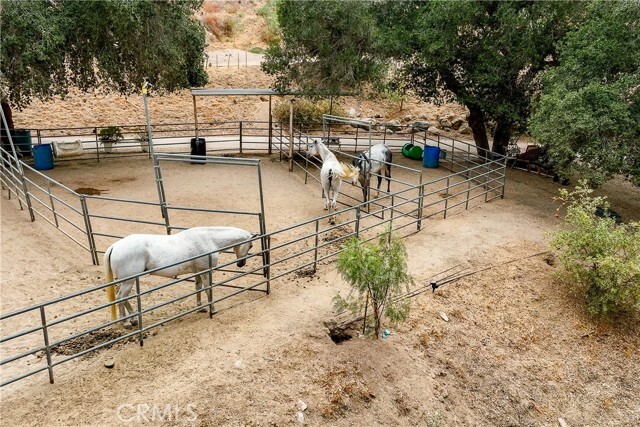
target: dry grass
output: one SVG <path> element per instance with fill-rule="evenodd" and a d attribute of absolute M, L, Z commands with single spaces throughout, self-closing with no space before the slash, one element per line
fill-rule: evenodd
<path fill-rule="evenodd" d="M 202 7 L 202 10 L 207 14 L 212 14 L 220 12 L 222 9 L 222 5 L 218 2 L 209 1 L 205 1 Z"/>
<path fill-rule="evenodd" d="M 346 412 L 351 410 L 353 406 L 359 403 L 367 404 L 375 398 L 375 394 L 370 389 L 363 378 L 362 372 L 355 366 L 349 367 L 335 367 L 327 371 L 318 381 L 322 387 L 326 394 L 326 401 L 319 406 L 320 412 L 324 418 L 334 419 Z"/>

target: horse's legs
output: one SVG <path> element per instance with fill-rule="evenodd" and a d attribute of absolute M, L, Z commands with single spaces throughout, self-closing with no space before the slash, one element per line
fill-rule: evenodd
<path fill-rule="evenodd" d="M 325 188 L 323 184 L 323 196 L 325 199 L 325 205 L 324 210 L 328 210 L 330 207 L 330 188 Z"/>
<path fill-rule="evenodd" d="M 202 285 L 201 276 L 199 275 L 195 277 L 195 289 L 198 291 L 202 288 Z M 202 305 L 201 298 L 201 292 L 198 292 L 197 291 L 196 298 L 197 304 L 198 306 Z"/>
<path fill-rule="evenodd" d="M 379 195 L 380 186 L 381 186 L 382 177 L 383 176 L 379 175 L 377 177 L 377 190 L 376 197 L 380 196 Z"/>
<path fill-rule="evenodd" d="M 196 276 L 196 289 L 199 290 L 203 287 L 205 282 L 207 282 L 208 284 L 207 278 L 207 274 L 203 274 Z M 208 289 L 204 292 L 206 292 L 209 304 L 211 303 L 212 299 L 212 289 Z M 197 295 L 197 305 L 200 306 L 202 305 L 201 298 L 201 292 L 199 292 L 195 295 Z M 206 312 L 206 308 L 203 308 L 198 311 L 201 312 Z"/>
<path fill-rule="evenodd" d="M 391 167 L 390 165 L 386 165 L 385 172 L 385 176 L 387 180 L 387 193 L 390 193 L 390 185 L 391 171 Z"/>
<path fill-rule="evenodd" d="M 120 299 L 126 297 L 130 293 L 134 283 L 133 280 L 132 280 L 121 283 L 116 295 L 116 299 Z M 133 314 L 133 309 L 131 304 L 129 300 L 128 300 L 118 303 L 118 305 L 121 319 L 126 316 L 125 311 L 125 306 L 129 314 Z M 129 318 L 130 322 L 132 326 L 137 326 L 137 319 L 133 318 Z"/>
<path fill-rule="evenodd" d="M 337 210 L 337 198 L 339 193 L 340 185 L 340 181 L 337 186 L 337 188 L 332 188 L 332 198 L 330 204 L 330 214 L 333 211 Z M 336 220 L 335 215 L 332 215 L 329 219 L 329 223 L 331 224 L 335 224 Z"/>
<path fill-rule="evenodd" d="M 341 184 L 340 180 L 335 188 L 333 188 L 333 193 L 331 205 L 334 210 L 337 209 L 337 199 L 339 192 Z"/>

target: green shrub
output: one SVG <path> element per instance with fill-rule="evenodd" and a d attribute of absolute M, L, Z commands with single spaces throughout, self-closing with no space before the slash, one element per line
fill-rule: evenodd
<path fill-rule="evenodd" d="M 605 318 L 624 314 L 635 316 L 640 313 L 640 222 L 616 225 L 614 218 L 596 216 L 596 208 L 609 208 L 603 197 L 590 197 L 591 191 L 583 180 L 573 192 L 563 189 L 559 198 L 567 207 L 567 213 L 564 220 L 568 228 L 553 233 L 552 246 L 558 251 L 564 270 L 561 274 L 561 281 L 568 284 L 584 296 L 587 310 L 591 314 Z"/>
<path fill-rule="evenodd" d="M 360 314 L 364 310 L 373 317 L 373 327 L 376 337 L 380 336 L 381 320 L 384 316 L 393 323 L 401 322 L 407 319 L 409 312 L 409 300 L 400 298 L 405 285 L 408 293 L 408 285 L 413 281 L 407 270 L 407 253 L 402 241 L 393 237 L 390 230 L 379 235 L 379 241 L 378 245 L 367 243 L 355 238 L 350 239 L 345 245 L 337 260 L 337 267 L 342 276 L 352 286 L 352 291 L 345 300 L 339 293 L 334 298 L 334 308 L 340 311 L 346 309 L 350 310 L 355 314 Z M 368 315 L 364 320 L 366 325 Z"/>
<path fill-rule="evenodd" d="M 257 14 L 263 18 L 265 23 L 265 29 L 262 31 L 261 36 L 262 41 L 268 44 L 276 44 L 280 42 L 281 38 L 281 34 L 276 11 L 277 5 L 277 1 L 268 0 L 264 5 L 256 10 Z"/>
<path fill-rule="evenodd" d="M 120 128 L 116 126 L 109 126 L 100 130 L 99 135 L 99 140 L 104 141 L 117 142 L 123 139 L 124 137 Z"/>
<path fill-rule="evenodd" d="M 228 37 L 232 37 L 239 33 L 243 31 L 243 24 L 241 16 L 226 16 L 222 21 L 220 28 L 224 36 Z"/>
<path fill-rule="evenodd" d="M 322 125 L 322 115 L 330 112 L 330 100 L 313 101 L 301 98 L 295 100 L 293 108 L 293 114 L 294 126 L 300 129 L 305 130 L 320 128 Z M 290 101 L 277 102 L 274 106 L 273 115 L 275 119 L 283 123 L 288 123 L 290 115 Z M 346 112 L 334 101 L 332 115 L 345 116 Z"/>
<path fill-rule="evenodd" d="M 263 48 L 256 46 L 255 47 L 251 47 L 248 51 L 251 53 L 257 54 L 261 54 L 265 53 L 266 50 Z"/>

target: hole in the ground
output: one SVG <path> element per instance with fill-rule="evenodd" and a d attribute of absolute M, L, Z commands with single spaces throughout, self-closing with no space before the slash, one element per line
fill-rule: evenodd
<path fill-rule="evenodd" d="M 347 331 L 342 330 L 340 331 L 335 330 L 329 332 L 329 335 L 333 342 L 337 344 L 340 344 L 345 341 L 349 340 L 353 337 L 351 333 Z"/>
<path fill-rule="evenodd" d="M 82 187 L 74 190 L 76 192 L 81 194 L 92 195 L 100 195 L 103 190 L 99 190 L 94 188 L 88 187 Z"/>
<path fill-rule="evenodd" d="M 359 332 L 359 327 L 357 321 L 353 321 L 341 322 L 339 323 L 334 319 L 323 322 L 328 331 L 328 335 L 335 344 L 340 344 L 346 341 L 358 336 Z"/>

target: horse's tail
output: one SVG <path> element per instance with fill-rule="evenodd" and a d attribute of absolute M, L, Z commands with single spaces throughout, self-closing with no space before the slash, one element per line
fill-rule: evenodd
<path fill-rule="evenodd" d="M 111 253 L 113 248 L 113 244 L 106 251 L 104 256 L 105 276 L 108 283 L 114 281 L 113 273 L 110 261 Z M 108 301 L 111 302 L 115 301 L 115 286 L 111 285 L 106 288 Z M 111 304 L 110 308 L 112 320 L 117 320 L 116 306 L 115 304 Z"/>
<path fill-rule="evenodd" d="M 355 167 L 353 165 L 349 165 L 345 163 L 341 163 L 341 170 L 339 174 L 340 178 L 345 179 L 350 179 L 352 180 L 360 174 L 359 170 Z"/>

